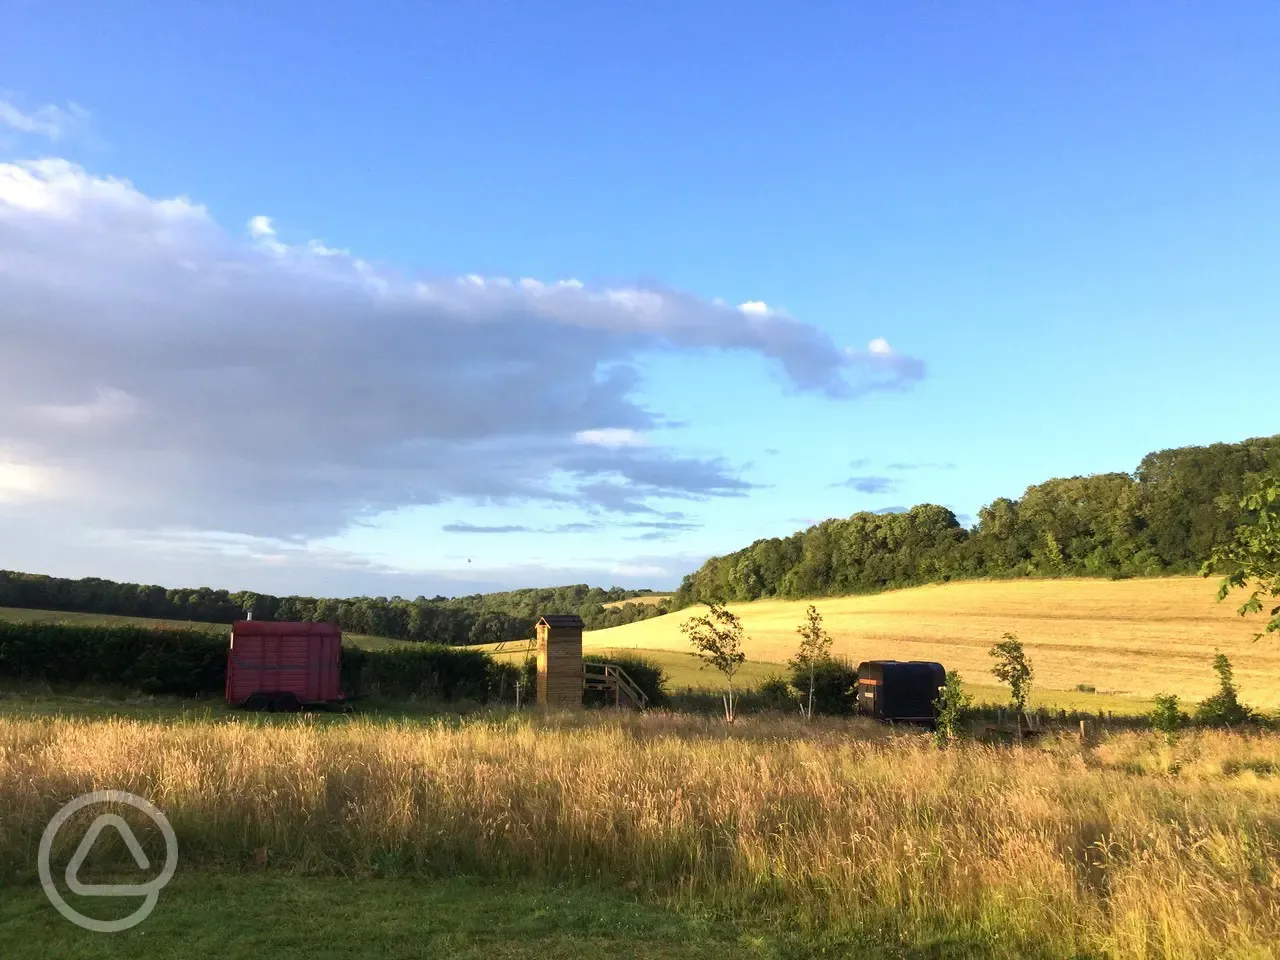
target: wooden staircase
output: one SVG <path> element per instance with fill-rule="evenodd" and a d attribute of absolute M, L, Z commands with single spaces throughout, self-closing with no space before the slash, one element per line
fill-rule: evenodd
<path fill-rule="evenodd" d="M 603 691 L 612 696 L 615 706 L 619 707 L 627 706 L 641 711 L 648 706 L 649 698 L 620 666 L 612 664 L 584 663 L 584 690 Z"/>

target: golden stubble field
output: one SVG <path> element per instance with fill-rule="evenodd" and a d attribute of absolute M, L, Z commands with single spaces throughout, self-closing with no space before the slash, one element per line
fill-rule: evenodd
<path fill-rule="evenodd" d="M 1261 617 L 1241 618 L 1235 612 L 1240 601 L 1215 602 L 1217 579 L 1173 577 L 1111 581 L 1091 579 L 976 581 L 919 587 L 874 595 L 794 601 L 769 600 L 728 605 L 742 620 L 749 639 L 745 649 L 750 660 L 783 663 L 796 652 L 796 630 L 810 601 L 818 608 L 834 641 L 834 653 L 856 661 L 879 658 L 936 660 L 976 684 L 991 684 L 989 649 L 1006 632 L 1016 633 L 1028 651 L 1041 689 L 1070 690 L 1083 683 L 1104 691 L 1146 698 L 1158 693 L 1175 693 L 1185 700 L 1197 700 L 1213 692 L 1217 682 L 1210 665 L 1216 651 L 1230 656 L 1243 700 L 1267 709 L 1280 705 L 1280 638 L 1251 641 L 1262 625 Z M 618 649 L 689 651 L 689 644 L 679 625 L 696 611 L 688 608 L 666 616 L 584 635 L 586 651 Z"/>

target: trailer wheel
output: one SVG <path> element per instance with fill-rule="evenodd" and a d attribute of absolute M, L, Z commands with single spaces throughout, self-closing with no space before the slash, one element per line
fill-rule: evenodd
<path fill-rule="evenodd" d="M 245 700 L 243 705 L 245 709 L 254 712 L 265 712 L 271 707 L 271 700 L 263 693 L 253 693 Z"/>
<path fill-rule="evenodd" d="M 272 707 L 275 712 L 282 713 L 292 713 L 297 712 L 301 709 L 301 705 L 297 697 L 294 693 L 288 692 L 277 696 L 274 701 Z"/>

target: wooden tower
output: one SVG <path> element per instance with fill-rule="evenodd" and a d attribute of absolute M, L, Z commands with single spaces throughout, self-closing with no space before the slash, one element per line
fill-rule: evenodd
<path fill-rule="evenodd" d="M 582 648 L 583 620 L 575 615 L 546 615 L 539 619 L 536 626 L 537 646 L 537 700 L 540 707 L 555 709 L 577 709 L 582 706 L 584 683 Z"/>

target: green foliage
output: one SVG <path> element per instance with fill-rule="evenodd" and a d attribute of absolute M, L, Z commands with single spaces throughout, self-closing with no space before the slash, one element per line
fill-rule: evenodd
<path fill-rule="evenodd" d="M 488 666 L 488 701 L 515 705 L 518 701 L 522 706 L 536 702 L 536 657 L 528 656 L 523 663 L 518 665 L 508 660 L 490 659 Z M 517 698 L 517 686 L 519 686 L 519 698 Z"/>
<path fill-rule="evenodd" d="M 1149 716 L 1152 725 L 1155 730 L 1164 734 L 1171 744 L 1175 741 L 1178 731 L 1189 723 L 1190 719 L 1187 714 L 1180 710 L 1178 695 L 1168 695 L 1157 695 L 1154 699 L 1154 706 Z"/>
<path fill-rule="evenodd" d="M 649 705 L 655 707 L 665 706 L 668 698 L 667 679 L 664 667 L 638 654 L 610 654 L 607 658 L 592 654 L 584 656 L 584 663 L 610 664 L 619 666 L 628 676 L 649 698 Z M 602 691 L 584 691 L 584 703 L 591 705 L 607 703 L 607 695 Z"/>
<path fill-rule="evenodd" d="M 798 653 L 788 662 L 793 674 L 793 686 L 807 694 L 803 702 L 805 715 L 811 719 L 814 711 L 817 668 L 830 659 L 831 637 L 822 626 L 822 618 L 815 606 L 809 605 L 806 612 L 806 621 L 796 630 L 801 638 Z M 807 686 L 803 683 L 807 677 Z"/>
<path fill-rule="evenodd" d="M 1203 701 L 1198 706 L 1195 715 L 1195 722 L 1200 725 L 1214 727 L 1227 727 L 1247 723 L 1255 718 L 1251 710 L 1239 702 L 1237 690 L 1234 683 L 1233 668 L 1225 654 L 1219 653 L 1214 657 L 1213 668 L 1219 677 L 1220 686 L 1218 692 Z"/>
<path fill-rule="evenodd" d="M 1238 505 L 1247 512 L 1243 522 L 1236 528 L 1229 541 L 1215 548 L 1202 570 L 1204 577 L 1218 571 L 1226 571 L 1219 587 L 1217 599 L 1223 601 L 1234 588 L 1249 591 L 1248 597 L 1237 610 L 1241 616 L 1263 611 L 1263 597 L 1280 598 L 1280 474 L 1254 479 Z M 1280 631 L 1280 603 L 1270 610 L 1270 619 L 1254 639 L 1259 639 L 1266 633 Z"/>
<path fill-rule="evenodd" d="M 151 695 L 202 696 L 221 695 L 225 689 L 228 636 L 190 630 L 163 630 L 140 627 L 110 627 L 0 622 L 0 677 L 38 681 L 58 685 L 89 685 L 120 687 Z M 431 645 L 375 652 L 343 647 L 341 677 L 343 688 L 357 694 L 378 694 L 391 697 L 426 697 L 444 699 L 489 699 L 493 660 L 481 652 Z"/>
<path fill-rule="evenodd" d="M 725 677 L 728 690 L 723 699 L 726 721 L 732 723 L 734 719 L 734 700 L 733 677 L 747 657 L 741 648 L 745 633 L 738 617 L 718 603 L 712 603 L 707 614 L 688 618 L 680 627 L 694 647 L 695 654 L 702 662 L 703 667 L 711 666 Z"/>
<path fill-rule="evenodd" d="M 49 624 L 0 622 L 0 676 L 56 684 L 122 687 L 151 695 L 201 696 L 224 692 L 228 642 L 226 637 L 185 630 L 159 630 L 140 627 L 91 627 Z"/>
<path fill-rule="evenodd" d="M 530 697 L 532 702 L 536 702 L 537 690 L 537 657 L 531 654 L 525 658 L 520 671 L 521 699 L 522 703 Z"/>
<path fill-rule="evenodd" d="M 790 683 L 783 677 L 774 676 L 768 678 L 755 689 L 762 709 L 776 710 L 786 712 L 794 710 L 797 704 L 797 698 Z"/>
<path fill-rule="evenodd" d="M 0 606 L 226 624 L 242 618 L 249 609 L 257 620 L 335 622 L 348 632 L 451 645 L 480 644 L 531 637 L 537 618 L 545 613 L 577 613 L 588 629 L 600 629 L 646 619 L 667 612 L 666 605 L 628 603 L 606 609 L 603 604 L 652 594 L 651 590 L 629 591 L 616 587 L 605 590 L 583 584 L 563 587 L 519 590 L 449 599 L 444 597 L 320 599 L 294 596 L 283 598 L 246 591 L 172 589 L 91 578 L 72 580 L 0 570 Z"/>
<path fill-rule="evenodd" d="M 959 738 L 963 720 L 966 712 L 972 704 L 972 697 L 963 690 L 961 676 L 955 671 L 948 671 L 945 675 L 944 683 L 934 704 L 937 716 L 934 732 L 935 741 L 940 747 Z"/>
<path fill-rule="evenodd" d="M 1252 509 L 1240 502 L 1262 474 L 1280 472 L 1280 435 L 1235 443 L 1174 449 L 1148 454 L 1135 472 L 1055 479 L 1028 488 L 1019 499 L 998 498 L 980 509 L 975 527 L 965 530 L 948 508 L 927 504 L 896 514 L 857 513 L 843 519 L 830 519 L 788 537 L 760 540 L 737 552 L 708 560 L 699 570 L 685 577 L 673 600 L 673 610 L 715 599 L 801 598 L 855 594 L 972 577 L 1073 576 L 1122 577 L 1195 572 L 1215 545 L 1226 542 Z"/>
<path fill-rule="evenodd" d="M 1001 682 L 1009 685 L 1011 692 L 1011 700 L 1020 713 L 1024 712 L 1034 673 L 1032 666 L 1026 656 L 1021 643 L 1013 633 L 1004 633 L 1002 637 L 1002 641 L 994 645 L 988 653 L 997 661 L 991 672 Z"/>
<path fill-rule="evenodd" d="M 846 659 L 827 656 L 810 668 L 793 666 L 790 681 L 791 687 L 803 698 L 802 702 L 807 704 L 811 681 L 813 691 L 812 710 L 818 714 L 832 716 L 848 716 L 856 713 L 857 666 Z"/>
<path fill-rule="evenodd" d="M 492 659 L 482 652 L 431 644 L 422 644 L 411 647 L 374 651 L 362 651 L 360 670 L 353 676 L 352 689 L 359 696 L 374 695 L 397 699 L 409 698 L 443 700 L 466 699 L 480 701 L 489 699 Z M 343 659 L 349 659 L 350 650 L 343 648 Z"/>

